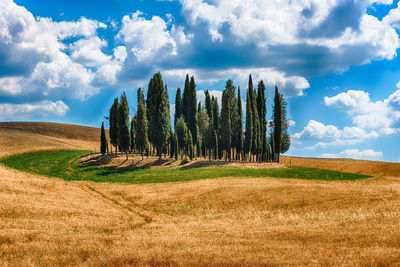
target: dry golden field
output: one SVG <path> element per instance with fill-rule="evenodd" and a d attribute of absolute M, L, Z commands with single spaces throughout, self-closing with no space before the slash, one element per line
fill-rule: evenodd
<path fill-rule="evenodd" d="M 213 265 L 217 266 L 246 265 L 294 265 L 397 266 L 400 261 L 400 183 L 399 164 L 382 167 L 377 163 L 360 161 L 296 159 L 292 159 L 292 164 L 305 164 L 380 175 L 373 178 L 356 181 L 316 181 L 289 179 L 220 179 L 158 184 L 132 185 L 83 182 L 70 182 L 23 173 L 0 166 L 0 265 L 44 265 L 48 266 L 67 265 L 109 266 L 140 265 Z M 3 127 L 0 123 L 0 154 L 5 155 L 39 149 L 76 148 L 98 150 L 98 129 L 88 128 L 94 133 L 91 138 L 79 137 L 78 132 L 85 132 L 85 128 L 69 125 L 56 136 L 51 135 L 44 130 L 36 131 L 34 124 L 29 130 L 22 125 L 20 129 Z"/>

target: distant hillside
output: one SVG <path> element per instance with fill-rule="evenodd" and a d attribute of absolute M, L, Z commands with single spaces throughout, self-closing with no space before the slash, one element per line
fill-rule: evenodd
<path fill-rule="evenodd" d="M 355 173 L 378 176 L 389 176 L 400 177 L 400 163 L 385 162 L 381 161 L 359 160 L 352 159 L 334 158 L 310 158 L 300 157 L 282 156 L 281 159 L 284 164 L 288 166 L 297 166 L 327 169 L 338 171 Z"/>
<path fill-rule="evenodd" d="M 93 150 L 91 151 L 99 150 L 100 136 L 100 129 L 98 128 L 77 125 L 56 123 L 40 122 L 0 122 L 0 156 L 30 151 L 53 149 L 62 149 Z"/>
<path fill-rule="evenodd" d="M 16 130 L 38 134 L 56 137 L 74 139 L 90 141 L 96 141 L 100 140 L 100 129 L 92 127 L 78 125 L 44 122 L 0 122 L 0 131 L 3 129 L 9 129 Z"/>

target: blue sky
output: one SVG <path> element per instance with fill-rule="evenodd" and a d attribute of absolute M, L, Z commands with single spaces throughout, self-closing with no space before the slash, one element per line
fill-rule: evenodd
<path fill-rule="evenodd" d="M 398 57 L 400 20 L 400 8 L 397 1 L 385 0 L 352 1 L 348 0 L 273 1 L 253 0 L 242 1 L 222 0 L 137 1 L 133 0 L 14 0 L 0 0 L 0 120 L 50 121 L 100 126 L 113 99 L 126 91 L 133 115 L 135 111 L 135 96 L 138 87 L 147 87 L 148 80 L 155 71 L 160 71 L 169 89 L 170 100 L 172 105 L 177 87 L 182 87 L 186 73 L 196 77 L 199 100 L 204 97 L 203 90 L 210 89 L 213 95 L 220 96 L 226 80 L 230 78 L 242 89 L 242 97 L 246 96 L 248 74 L 252 74 L 255 84 L 262 78 L 267 86 L 268 110 L 270 118 L 273 86 L 278 85 L 288 101 L 291 125 L 292 145 L 288 155 L 320 157 L 346 157 L 400 162 L 400 62 Z"/>

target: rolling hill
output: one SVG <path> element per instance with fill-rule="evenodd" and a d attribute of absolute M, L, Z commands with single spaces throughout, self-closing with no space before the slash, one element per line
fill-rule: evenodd
<path fill-rule="evenodd" d="M 396 265 L 400 259 L 400 210 L 400 180 L 392 169 L 388 175 L 355 181 L 325 181 L 290 179 L 223 178 L 185 182 L 133 185 L 85 182 L 72 182 L 25 173 L 0 166 L 0 265 L 49 265 L 53 266 L 92 265 L 118 266 L 127 265 L 176 265 L 180 266 L 195 265 L 219 266 L 248 265 L 341 265 L 361 266 Z M 1 123 L 0 128 L 0 150 L 3 156 L 27 151 L 51 149 L 97 149 L 99 129 L 89 127 L 44 123 Z M 351 168 L 337 160 L 317 160 L 307 159 L 309 164 L 318 164 L 331 168 Z M 355 171 L 363 171 L 371 162 L 354 161 L 362 163 Z M 293 159 L 292 165 L 302 163 Z M 369 171 L 383 173 L 383 169 Z"/>

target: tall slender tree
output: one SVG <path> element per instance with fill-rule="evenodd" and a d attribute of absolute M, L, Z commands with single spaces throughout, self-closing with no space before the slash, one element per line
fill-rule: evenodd
<path fill-rule="evenodd" d="M 239 161 L 241 156 L 242 158 L 243 142 L 244 142 L 243 137 L 243 120 L 242 103 L 240 89 L 240 87 L 238 87 L 237 107 L 237 115 L 238 113 L 236 124 L 236 131 L 235 129 L 236 135 L 236 148 L 237 158 Z"/>
<path fill-rule="evenodd" d="M 175 102 L 175 110 L 174 121 L 174 125 L 175 127 L 176 123 L 178 120 L 182 115 L 182 101 L 181 90 L 182 89 L 178 88 L 176 93 Z"/>
<path fill-rule="evenodd" d="M 126 153 L 126 159 L 128 159 L 128 153 L 130 146 L 130 142 L 129 121 L 129 107 L 127 99 L 125 92 L 123 92 L 120 99 L 120 103 L 118 107 L 118 133 L 119 145 L 121 149 L 121 151 Z"/>
<path fill-rule="evenodd" d="M 178 140 L 176 132 L 174 134 L 174 152 L 175 160 L 179 159 L 178 158 L 179 153 L 179 149 Z"/>
<path fill-rule="evenodd" d="M 205 90 L 205 105 L 209 118 L 211 118 L 212 114 L 212 107 L 211 98 L 208 90 Z"/>
<path fill-rule="evenodd" d="M 212 100 L 212 106 L 213 118 L 214 130 L 216 130 L 218 135 L 220 122 L 219 107 L 217 97 L 213 97 Z"/>
<path fill-rule="evenodd" d="M 147 114 L 145 106 L 145 102 L 143 94 L 142 93 L 140 100 L 137 104 L 136 123 L 136 136 L 135 134 L 136 139 L 135 144 L 136 142 L 136 148 L 141 151 L 140 152 L 143 160 L 144 150 L 148 149 L 148 131 L 147 118 Z"/>
<path fill-rule="evenodd" d="M 139 87 L 137 91 L 137 104 L 139 104 L 139 103 L 143 98 L 144 100 L 144 94 L 142 88 Z"/>
<path fill-rule="evenodd" d="M 268 145 L 266 133 L 267 135 L 266 107 L 265 86 L 263 80 L 261 80 L 258 84 L 257 105 L 258 113 L 259 117 L 261 146 L 260 149 L 260 161 L 266 161 L 267 155 L 267 147 Z"/>
<path fill-rule="evenodd" d="M 189 76 L 187 73 L 185 80 L 184 88 L 183 92 L 182 101 L 182 114 L 184 118 L 185 122 L 186 123 L 187 123 L 188 115 L 188 102 L 190 87 L 190 83 Z"/>
<path fill-rule="evenodd" d="M 193 75 L 190 79 L 189 90 L 188 98 L 187 117 L 187 124 L 188 128 L 191 132 L 193 140 L 193 144 L 197 144 L 197 130 L 198 132 L 197 118 L 196 113 L 197 115 L 197 102 L 196 89 L 196 85 Z"/>
<path fill-rule="evenodd" d="M 101 143 L 100 150 L 102 155 L 105 155 L 106 153 L 107 147 L 106 132 L 105 134 L 104 122 L 102 122 L 101 129 Z"/>
<path fill-rule="evenodd" d="M 288 132 L 289 124 L 289 122 L 287 118 L 287 103 L 284 98 L 283 95 L 284 94 L 281 94 L 282 112 L 282 134 L 281 149 L 281 153 L 283 154 L 289 150 L 291 143 L 290 136 Z"/>
<path fill-rule="evenodd" d="M 115 98 L 113 103 L 110 109 L 109 114 L 109 130 L 110 142 L 115 148 L 115 152 L 117 152 L 118 140 L 118 114 L 117 114 L 119 103 L 118 98 Z"/>
<path fill-rule="evenodd" d="M 253 119 L 252 110 L 251 99 L 252 95 L 251 88 L 249 85 L 247 92 L 246 101 L 246 112 L 245 131 L 244 150 L 246 157 L 247 158 L 249 154 L 252 150 L 253 138 Z M 251 75 L 250 78 L 251 80 Z"/>
<path fill-rule="evenodd" d="M 187 131 L 188 131 L 186 124 L 184 121 L 183 117 L 182 117 L 180 118 L 179 118 L 175 127 L 175 132 L 177 136 L 179 149 L 181 154 L 181 158 L 182 158 L 182 154 L 186 154 L 187 135 Z"/>
<path fill-rule="evenodd" d="M 170 116 L 168 94 L 167 89 L 164 85 L 160 71 L 154 74 L 149 83 L 148 89 L 147 104 L 148 113 L 149 131 L 149 139 L 152 144 L 156 147 L 158 156 L 161 160 L 162 153 L 166 145 L 167 145 L 170 132 Z"/>
<path fill-rule="evenodd" d="M 218 157 L 219 145 L 218 140 L 218 136 L 216 130 L 212 131 L 214 132 L 214 138 L 213 142 L 214 146 L 213 152 L 214 150 L 214 159 L 215 161 Z"/>
<path fill-rule="evenodd" d="M 207 132 L 209 125 L 209 118 L 207 112 L 207 111 L 204 105 L 202 105 L 200 110 L 201 111 L 197 112 L 198 134 L 198 140 L 196 144 L 197 147 L 196 148 L 197 156 L 200 157 L 202 153 L 201 154 L 204 141 L 207 137 Z"/>
<path fill-rule="evenodd" d="M 229 100 L 230 102 L 230 93 L 228 90 L 224 90 L 222 96 L 221 120 L 221 145 L 223 150 L 225 150 L 225 162 L 229 157 L 229 162 L 231 159 L 230 151 L 231 149 L 231 132 L 230 105 Z"/>
<path fill-rule="evenodd" d="M 136 146 L 136 137 L 135 139 L 136 132 L 135 128 L 136 122 L 136 117 L 134 116 L 131 121 L 130 134 L 131 145 L 130 148 L 131 152 L 134 153 Z"/>
<path fill-rule="evenodd" d="M 257 103 L 257 94 L 256 90 L 252 90 L 252 104 L 253 124 L 253 142 L 252 147 L 253 161 L 256 161 L 259 157 L 260 150 L 261 146 L 260 129 L 260 123 L 258 114 Z"/>
<path fill-rule="evenodd" d="M 226 82 L 225 89 L 228 93 L 228 102 L 230 106 L 230 112 L 231 142 L 231 150 L 234 153 L 238 145 L 238 137 L 239 133 L 237 132 L 238 130 L 237 123 L 238 125 L 238 105 L 236 95 L 236 89 L 231 79 L 228 79 Z"/>
<path fill-rule="evenodd" d="M 163 129 L 165 128 L 166 133 L 165 140 L 163 140 L 162 149 L 166 151 L 169 143 L 170 136 L 172 132 L 171 127 L 170 107 L 170 105 L 168 91 L 167 85 L 165 85 L 163 93 L 163 99 L 162 106 L 164 110 L 160 119 L 161 125 L 163 125 Z"/>
<path fill-rule="evenodd" d="M 282 105 L 281 96 L 280 94 L 277 86 L 275 86 L 275 90 L 274 105 L 273 109 L 274 137 L 274 144 L 275 148 L 274 152 L 276 157 L 275 159 L 278 163 L 280 159 L 281 148 L 282 128 L 283 121 L 282 118 Z"/>
<path fill-rule="evenodd" d="M 194 153 L 193 144 L 193 140 L 192 135 L 190 130 L 188 130 L 187 133 L 187 149 L 190 160 L 194 159 L 193 158 Z"/>
<path fill-rule="evenodd" d="M 170 158 L 173 158 L 174 156 L 175 150 L 174 152 L 175 147 L 174 142 L 174 133 L 173 135 L 172 131 L 171 129 L 169 140 L 170 148 L 169 153 L 170 151 Z"/>

